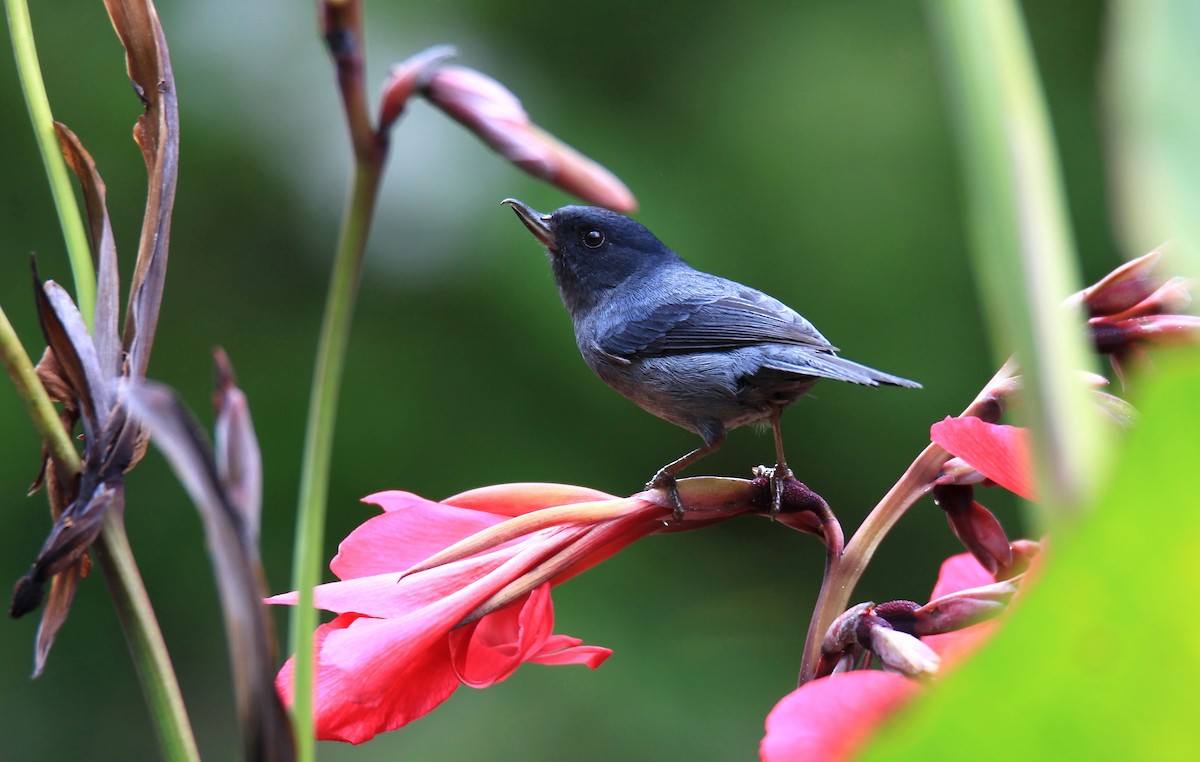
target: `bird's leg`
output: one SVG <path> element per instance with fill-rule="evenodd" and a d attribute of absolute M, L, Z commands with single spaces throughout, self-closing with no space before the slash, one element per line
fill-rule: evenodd
<path fill-rule="evenodd" d="M 722 425 L 719 431 L 713 430 L 706 432 L 701 432 L 705 440 L 705 445 L 662 467 L 647 484 L 645 489 L 664 489 L 673 505 L 673 516 L 676 521 L 682 521 L 685 510 L 678 493 L 676 475 L 685 468 L 701 458 L 717 450 L 723 443 L 725 439 L 725 431 Z"/>
<path fill-rule="evenodd" d="M 793 473 L 787 465 L 784 453 L 780 421 L 781 421 L 782 409 L 776 408 L 771 416 L 771 420 L 777 456 L 777 462 L 770 477 L 771 493 L 771 515 L 776 516 L 780 512 L 784 482 L 793 477 Z"/>

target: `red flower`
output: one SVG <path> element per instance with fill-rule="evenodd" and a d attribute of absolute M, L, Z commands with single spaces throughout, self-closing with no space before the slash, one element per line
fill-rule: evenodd
<path fill-rule="evenodd" d="M 872 670 L 857 670 L 823 677 L 801 686 L 779 702 L 766 718 L 766 733 L 760 745 L 760 758 L 766 762 L 789 762 L 812 759 L 832 762 L 852 758 L 882 723 L 921 690 L 921 683 L 895 673 Z M 991 584 L 997 581 L 969 554 L 958 554 L 943 562 L 932 599 L 964 590 Z M 941 656 L 944 664 L 975 650 L 994 629 L 995 622 L 984 622 L 950 633 L 927 636 L 921 639 Z"/>
<path fill-rule="evenodd" d="M 976 417 L 967 416 L 954 418 L 949 417 L 931 426 L 931 440 L 995 483 L 1029 500 L 1035 500 L 1032 482 L 1028 430 L 1017 427 L 988 423 Z"/>
<path fill-rule="evenodd" d="M 432 710 L 461 684 L 482 688 L 505 679 L 523 663 L 600 665 L 612 651 L 555 633 L 550 588 L 605 559 L 634 540 L 654 532 L 699 528 L 741 513 L 766 511 L 766 483 L 727 479 L 693 479 L 679 484 L 689 511 L 683 521 L 670 521 L 673 511 L 654 492 L 622 499 L 590 489 L 549 484 L 512 484 L 479 489 L 436 503 L 405 492 L 384 492 L 365 498 L 385 511 L 360 525 L 342 542 L 330 568 L 342 580 L 316 587 L 314 604 L 339 616 L 318 628 L 316 635 L 316 725 L 319 738 L 360 743 L 379 733 L 396 729 Z M 810 506 L 802 501 L 779 516 L 781 522 L 811 531 Z M 277 676 L 277 689 L 288 702 L 292 693 L 292 661 Z M 268 603 L 295 604 L 296 594 L 272 597 Z"/>
<path fill-rule="evenodd" d="M 507 485 L 468 493 L 438 504 L 405 492 L 383 492 L 364 499 L 385 510 L 354 530 L 342 543 L 330 567 L 342 581 L 319 586 L 315 592 L 316 606 L 339 614 L 334 620 L 319 627 L 316 634 L 317 677 L 316 720 L 318 738 L 359 743 L 418 718 L 446 699 L 460 683 L 481 688 L 506 679 L 522 662 L 599 665 L 612 653 L 609 649 L 581 645 L 581 640 L 554 634 L 550 585 L 578 572 L 592 556 L 610 554 L 640 534 L 623 531 L 650 515 L 661 516 L 665 510 L 651 503 L 635 499 L 620 499 L 588 489 L 553 485 Z M 404 573 L 462 539 L 503 524 L 508 516 L 591 500 L 580 508 L 600 509 L 610 518 L 590 524 L 548 526 L 516 541 L 420 573 Z M 573 566 L 552 579 L 533 583 L 501 607 L 462 625 L 472 614 L 540 564 L 583 539 L 597 535 L 609 541 L 583 547 Z M 278 676 L 277 689 L 290 702 L 293 664 L 290 659 Z M 295 604 L 294 592 L 269 599 L 271 603 Z"/>

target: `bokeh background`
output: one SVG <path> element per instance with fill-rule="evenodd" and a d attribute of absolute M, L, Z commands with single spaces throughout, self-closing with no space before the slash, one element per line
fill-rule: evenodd
<path fill-rule="evenodd" d="M 369 81 L 380 84 L 389 64 L 434 43 L 454 43 L 463 63 L 494 75 L 520 96 L 534 120 L 617 172 L 640 198 L 639 219 L 696 266 L 765 289 L 804 313 L 851 358 L 922 382 L 923 392 L 823 384 L 784 417 L 788 454 L 799 477 L 827 498 L 850 533 L 926 442 L 929 423 L 960 410 L 988 378 L 1003 350 L 986 346 L 965 250 L 959 174 L 928 31 L 917 2 L 690 3 L 368 2 Z M 575 200 L 514 170 L 434 109 L 417 102 L 398 127 L 354 326 L 334 455 L 326 552 L 372 512 L 358 498 L 381 489 L 402 488 L 434 498 L 497 482 L 547 479 L 630 494 L 663 464 L 697 445 L 695 436 L 659 421 L 604 387 L 580 362 L 543 253 L 499 200 L 511 195 L 548 210 Z M 336 94 L 310 3 L 162 0 L 160 7 L 181 95 L 182 159 L 168 282 L 150 375 L 177 388 L 207 422 L 213 346 L 226 347 L 252 404 L 266 470 L 262 549 L 272 590 L 288 590 L 297 478 L 316 333 L 346 184 L 349 155 Z M 556 591 L 558 630 L 616 651 L 601 669 L 527 667 L 483 693 L 464 688 L 428 717 L 360 748 L 323 744 L 322 759 L 752 759 L 767 711 L 792 687 L 822 564 L 820 544 L 762 519 L 745 518 L 701 532 L 646 539 Z M 83 584 L 42 678 L 29 682 L 36 616 L 0 624 L 0 758 L 45 760 L 155 759 L 157 746 L 103 582 L 98 575 Z M 206 759 L 233 759 L 239 751 L 220 615 L 197 515 L 153 450 L 128 481 L 128 527 Z M 140 107 L 125 78 L 122 53 L 100 3 L 71 0 L 32 9 L 39 50 L 55 116 L 78 132 L 105 176 L 127 283 L 145 191 L 142 164 L 129 132 Z M 1108 207 L 1100 74 L 1104 51 L 1104 12 L 1100 3 L 1024 3 L 1057 137 L 1084 276 L 1090 281 L 1118 263 Z M 63 247 L 10 55 L 1 57 L 0 301 L 33 356 L 41 353 L 26 258 L 36 251 L 42 274 L 70 283 Z M 50 525 L 43 496 L 23 497 L 38 465 L 39 443 L 13 390 L 0 382 L 0 579 L 16 580 L 32 561 Z M 860 586 L 856 599 L 926 598 L 940 560 L 957 549 L 940 511 L 926 501 L 895 529 Z M 769 435 L 742 429 L 692 473 L 742 475 L 773 456 Z M 988 502 L 1016 534 L 1021 517 L 997 495 Z"/>

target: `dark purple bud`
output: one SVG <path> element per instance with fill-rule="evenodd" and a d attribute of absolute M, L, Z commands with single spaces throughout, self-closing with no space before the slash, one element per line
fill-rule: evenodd
<path fill-rule="evenodd" d="M 915 612 L 922 606 L 914 601 L 902 600 L 894 600 L 877 605 L 873 610 L 874 614 L 882 618 L 895 629 L 912 634 L 915 621 Z"/>
<path fill-rule="evenodd" d="M 1147 345 L 1170 346 L 1185 344 L 1195 344 L 1200 338 L 1200 317 L 1188 315 L 1150 315 L 1112 322 L 1104 319 L 1095 319 L 1089 323 L 1096 352 L 1120 356 L 1139 344 Z"/>
<path fill-rule="evenodd" d="M 1001 613 L 1017 590 L 1016 584 L 1010 580 L 964 590 L 937 598 L 913 612 L 913 634 L 922 636 L 940 634 L 957 630 L 987 620 Z"/>
<path fill-rule="evenodd" d="M 973 487 L 960 485 L 936 485 L 933 489 L 935 502 L 944 510 L 951 528 L 955 535 L 980 563 L 986 569 L 994 575 L 1000 568 L 1009 566 L 1012 561 L 1012 552 L 1009 540 L 1002 526 L 993 514 L 973 500 Z"/>

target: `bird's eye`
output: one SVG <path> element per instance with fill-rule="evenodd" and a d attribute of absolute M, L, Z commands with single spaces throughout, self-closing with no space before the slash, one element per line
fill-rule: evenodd
<path fill-rule="evenodd" d="M 605 239 L 604 233 L 599 230 L 593 229 L 585 232 L 582 237 L 583 243 L 589 248 L 596 248 L 600 246 L 604 243 Z"/>

